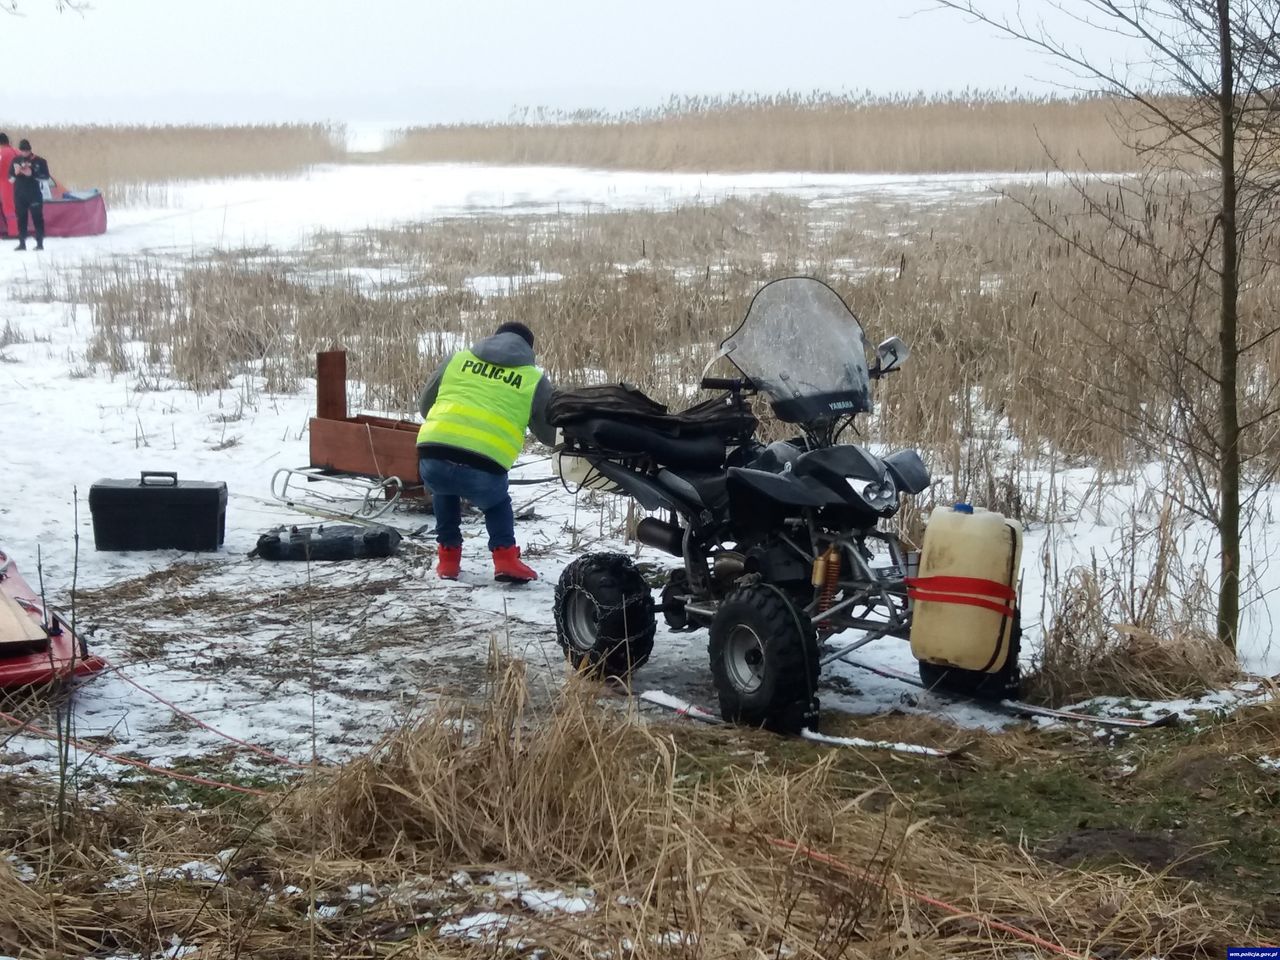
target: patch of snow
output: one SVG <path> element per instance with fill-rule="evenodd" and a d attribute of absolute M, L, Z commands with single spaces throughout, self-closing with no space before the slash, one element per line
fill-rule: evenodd
<path fill-rule="evenodd" d="M 584 913 L 593 909 L 594 905 L 593 899 L 586 895 L 571 896 L 560 890 L 524 890 L 518 896 L 520 903 L 537 913 L 553 913 L 576 914 Z"/>
<path fill-rule="evenodd" d="M 472 720 L 450 717 L 445 719 L 441 722 L 443 727 L 466 735 L 472 734 L 477 730 L 477 726 Z"/>
<path fill-rule="evenodd" d="M 1175 713 L 1185 719 L 1195 720 L 1198 714 L 1231 711 L 1266 698 L 1268 693 L 1259 693 L 1259 684 L 1254 681 L 1242 681 L 1223 690 L 1211 691 L 1200 697 L 1158 701 L 1113 697 L 1099 697 L 1084 701 L 1068 708 L 1077 711 L 1107 715 L 1135 716 L 1152 721 L 1169 713 Z"/>
<path fill-rule="evenodd" d="M 294 276 L 314 290 L 329 287 L 344 287 L 360 293 L 372 293 L 384 287 L 400 286 L 408 280 L 409 274 L 401 268 L 389 266 L 377 267 L 359 267 L 351 266 L 336 270 L 315 270 Z M 431 286 L 433 292 L 443 292 L 441 288 Z"/>
<path fill-rule="evenodd" d="M 531 879 L 527 874 L 517 871 L 497 871 L 487 876 L 487 882 L 500 889 L 518 889 L 530 883 Z"/>
<path fill-rule="evenodd" d="M 164 950 L 163 956 L 165 960 L 183 960 L 181 959 L 197 952 L 200 948 L 194 944 L 189 945 L 182 942 L 182 938 L 175 933 L 169 940 L 169 944 Z"/>
<path fill-rule="evenodd" d="M 555 913 L 576 914 L 586 912 L 594 908 L 592 891 L 578 890 L 571 894 L 563 890 L 531 888 L 532 879 L 528 874 L 516 871 L 498 871 L 489 875 L 486 879 L 499 895 L 507 899 L 517 901 L 527 908 L 537 913 Z"/>
<path fill-rule="evenodd" d="M 499 276 L 479 276 L 467 278 L 463 284 L 476 295 L 486 297 L 511 295 L 523 287 L 540 283 L 556 282 L 563 279 L 562 275 L 554 272 L 546 272 L 536 274 Z"/>
<path fill-rule="evenodd" d="M 301 888 L 292 884 L 287 884 L 278 891 L 269 895 L 267 899 L 269 903 L 275 903 L 281 900 L 286 900 L 302 896 L 306 892 Z M 269 889 L 268 885 L 264 884 L 263 889 Z"/>
<path fill-rule="evenodd" d="M 444 937 L 457 937 L 475 940 L 486 940 L 507 933 L 513 918 L 509 915 L 492 912 L 480 912 L 442 925 L 439 929 L 439 936 Z"/>
<path fill-rule="evenodd" d="M 834 746 L 881 750 L 910 754 L 938 757 L 946 757 L 950 752 L 919 744 L 896 742 L 867 740 L 862 738 L 825 735 L 806 729 L 801 732 L 802 738 L 812 742 Z"/>
<path fill-rule="evenodd" d="M 691 702 L 662 690 L 645 690 L 639 696 L 640 700 L 673 710 L 678 715 L 685 715 L 698 719 L 716 723 L 720 723 L 720 718 Z"/>
<path fill-rule="evenodd" d="M 15 875 L 20 882 L 29 883 L 34 882 L 37 877 L 36 871 L 29 865 L 15 854 L 6 854 L 5 859 L 10 865 L 13 870 Z"/>
<path fill-rule="evenodd" d="M 221 856 L 213 862 L 195 860 L 173 867 L 144 867 L 134 862 L 128 853 L 114 849 L 113 854 L 124 863 L 124 873 L 106 882 L 103 887 L 112 890 L 129 890 L 145 880 L 160 880 L 221 883 L 226 877 L 226 860 Z M 229 854 L 230 850 L 222 853 Z"/>

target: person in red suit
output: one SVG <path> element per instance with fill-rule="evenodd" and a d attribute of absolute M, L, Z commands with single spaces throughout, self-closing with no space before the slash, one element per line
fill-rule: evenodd
<path fill-rule="evenodd" d="M 11 146 L 8 134 L 0 131 L 0 237 L 12 237 L 16 231 L 16 215 L 13 186 L 8 177 L 10 166 L 18 151 Z"/>

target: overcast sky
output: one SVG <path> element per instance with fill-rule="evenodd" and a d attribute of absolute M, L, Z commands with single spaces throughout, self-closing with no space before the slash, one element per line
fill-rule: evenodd
<path fill-rule="evenodd" d="M 671 94 L 824 89 L 879 92 L 1009 88 L 1044 91 L 1064 77 L 1041 56 L 951 12 L 932 11 L 929 0 L 457 0 L 97 0 L 84 13 L 54 13 L 54 0 L 19 0 L 21 15 L 0 17 L 9 66 L 0 85 L 0 122 L 206 122 L 319 120 L 414 123 L 502 119 L 516 106 L 625 108 L 660 104 Z M 1022 7 L 1034 13 L 1042 0 L 1024 0 Z"/>

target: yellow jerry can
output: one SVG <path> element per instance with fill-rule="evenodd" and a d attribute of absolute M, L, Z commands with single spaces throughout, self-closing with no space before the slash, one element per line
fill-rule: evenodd
<path fill-rule="evenodd" d="M 1000 514 L 962 503 L 934 510 L 928 521 L 917 576 L 908 578 L 908 593 L 913 611 L 910 635 L 911 650 L 916 659 L 940 666 L 989 673 L 999 672 L 1008 660 L 1016 624 L 1016 586 L 1021 560 L 1023 536 L 1021 524 Z"/>

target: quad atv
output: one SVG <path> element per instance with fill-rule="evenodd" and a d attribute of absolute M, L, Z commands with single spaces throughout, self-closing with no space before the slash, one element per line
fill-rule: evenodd
<path fill-rule="evenodd" d="M 743 320 L 705 369 L 701 387 L 718 395 L 674 415 L 635 389 L 622 386 L 590 387 L 558 394 L 549 413 L 563 436 L 556 459 L 562 477 L 592 488 L 628 494 L 650 513 L 635 526 L 635 539 L 684 561 L 671 573 L 655 605 L 649 585 L 627 556 L 611 552 L 578 557 L 562 574 L 554 595 L 557 638 L 571 663 L 588 672 L 625 679 L 651 656 L 659 611 L 673 631 L 709 627 L 710 667 L 724 719 L 790 733 L 816 723 L 819 668 L 880 637 L 910 638 L 912 607 L 908 581 L 918 554 L 907 555 L 886 522 L 897 513 L 902 496 L 919 494 L 931 484 L 927 468 L 916 451 L 904 450 L 881 458 L 862 446 L 839 442 L 857 415 L 871 411 L 871 382 L 900 369 L 909 351 L 897 336 L 881 342 L 870 365 L 860 323 L 834 291 L 816 279 L 798 277 L 771 281 L 756 294 Z M 1016 629 L 1003 632 L 1003 654 L 982 671 L 921 662 L 922 679 L 995 696 L 1007 696 L 1017 685 Z M 774 418 L 797 432 L 791 439 L 764 443 L 750 402 L 757 394 L 767 400 Z M 721 358 L 737 369 L 734 377 L 705 376 Z M 845 630 L 860 634 L 836 649 L 824 650 L 824 643 Z"/>

